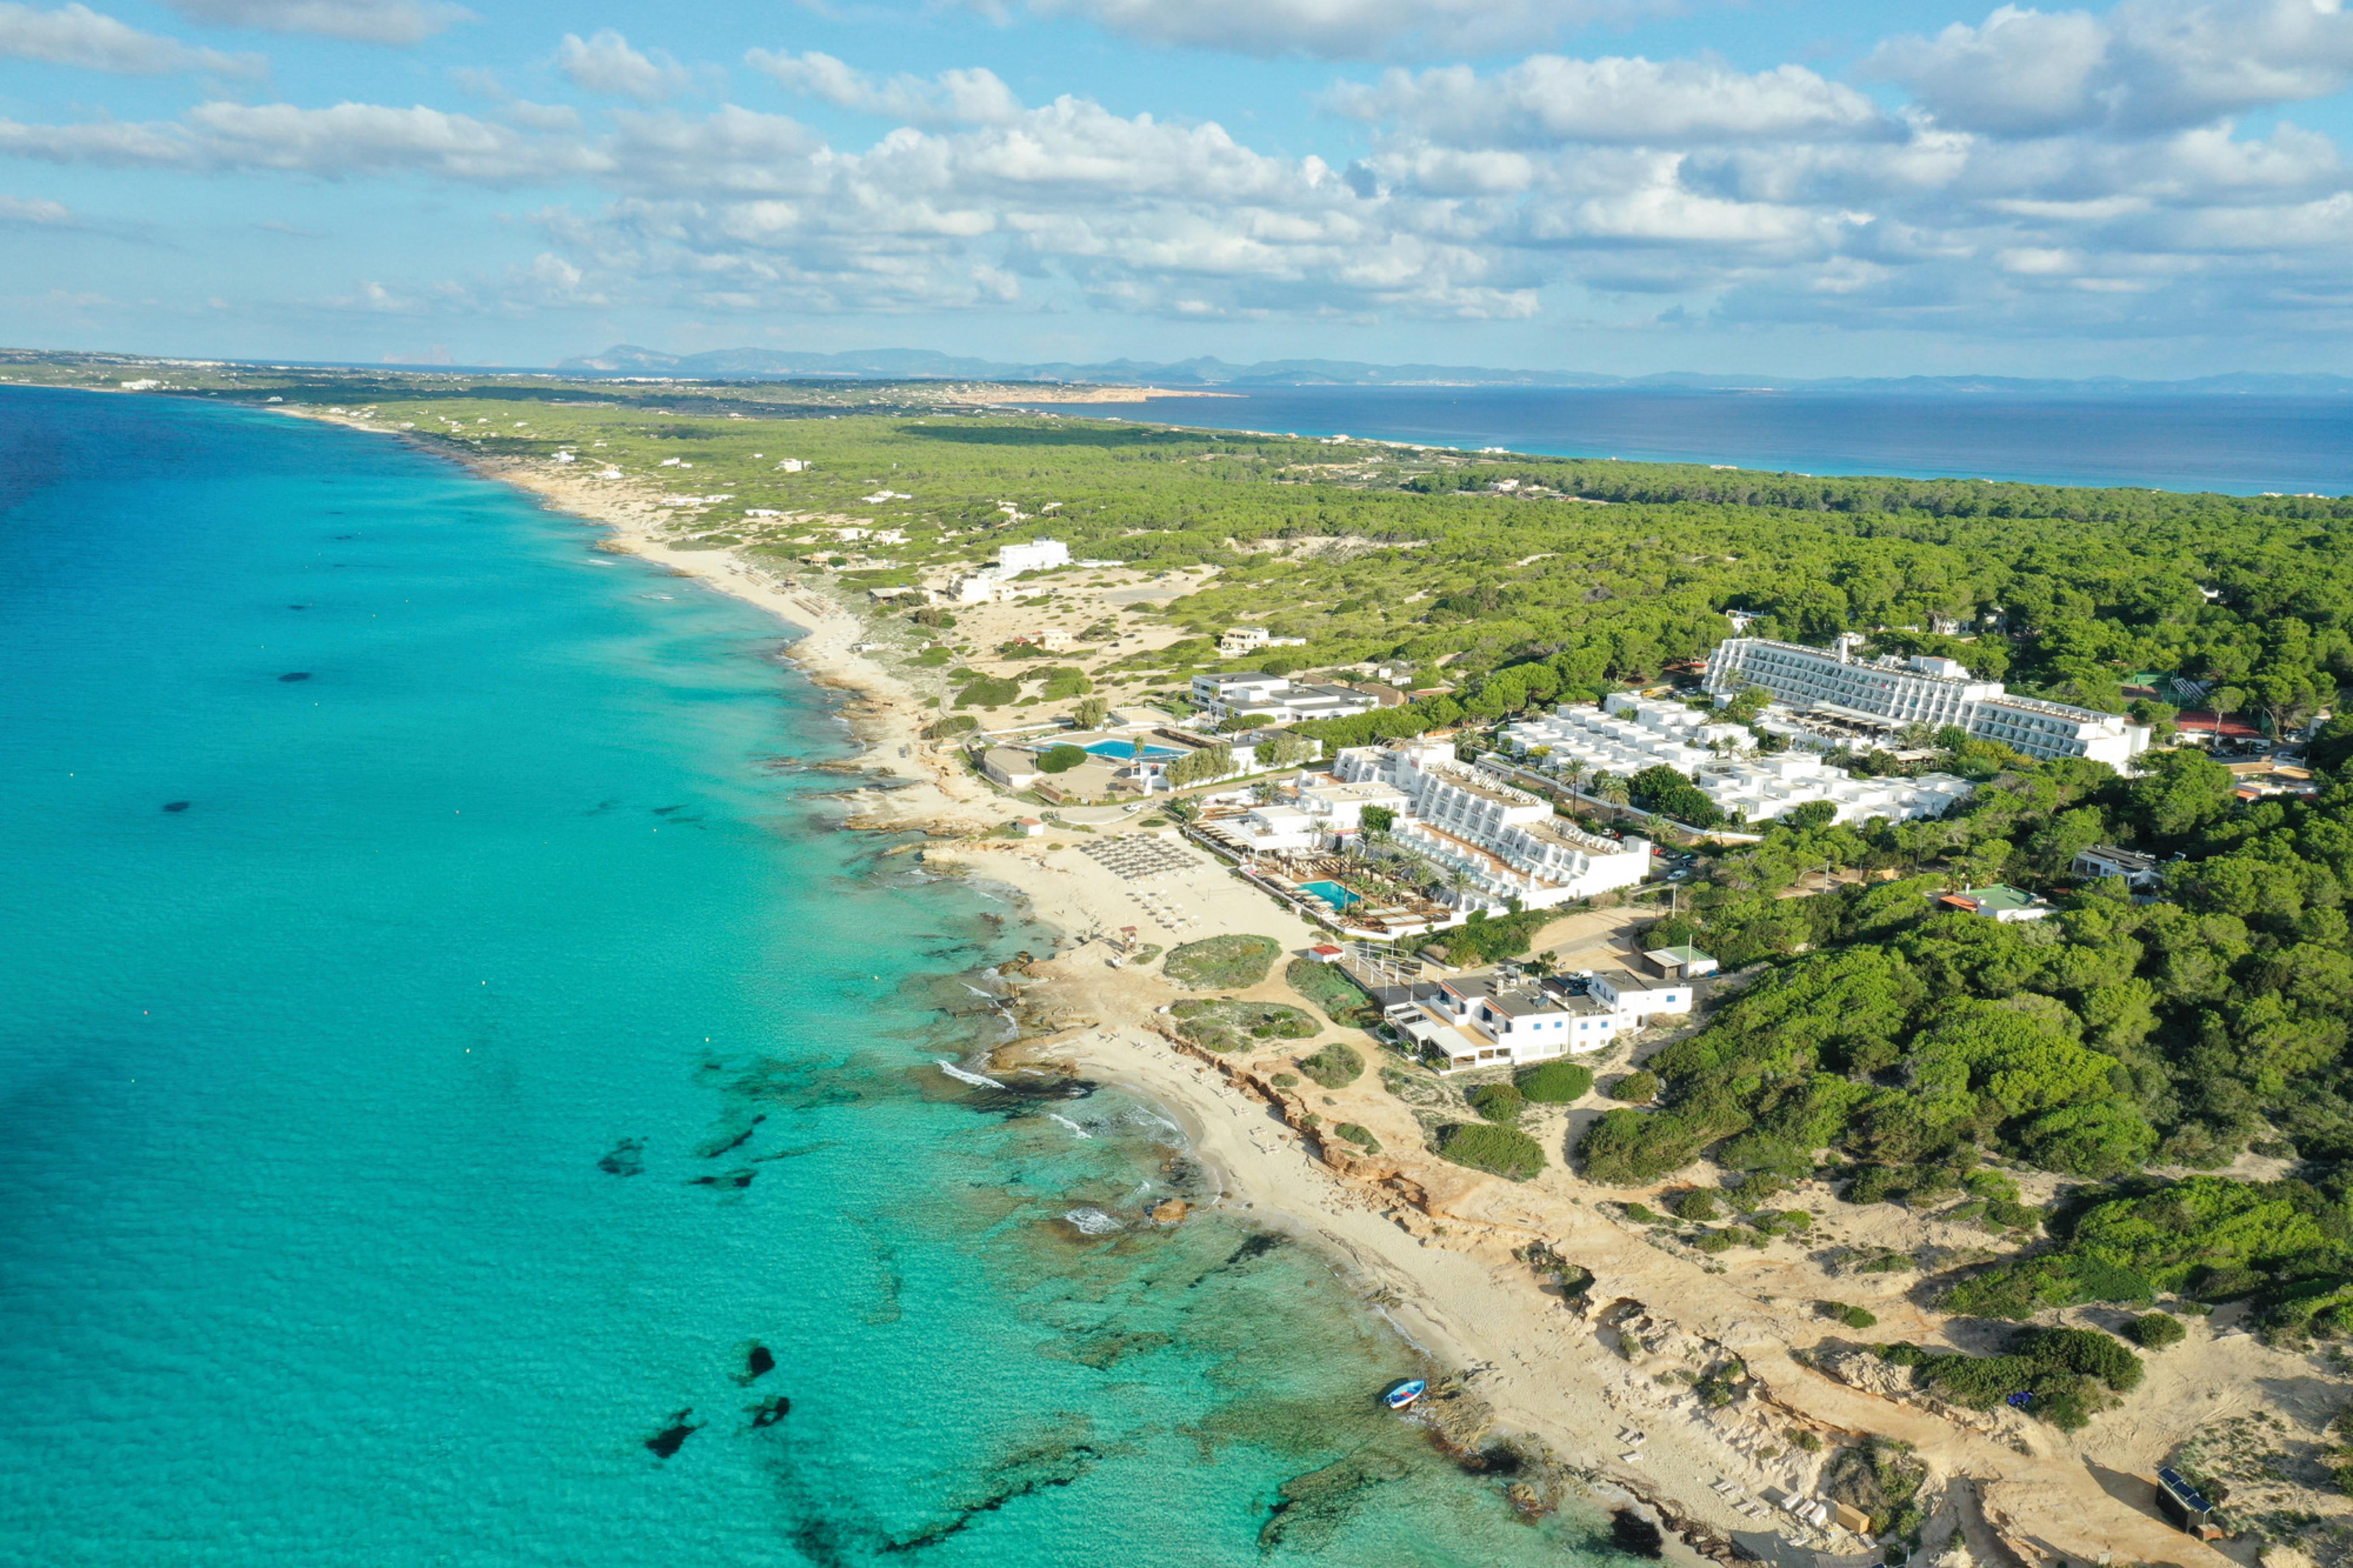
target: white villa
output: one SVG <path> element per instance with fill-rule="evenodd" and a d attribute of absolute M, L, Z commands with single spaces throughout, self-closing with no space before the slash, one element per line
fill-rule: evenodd
<path fill-rule="evenodd" d="M 1925 656 L 1860 660 L 1853 656 L 1859 637 L 1848 633 L 1830 650 L 1764 638 L 1736 637 L 1718 645 L 1710 657 L 1704 685 L 1723 702 L 1749 686 L 1764 687 L 1794 710 L 1883 728 L 1957 725 L 1976 737 L 1999 741 L 2031 757 L 2081 756 L 2123 769 L 2149 745 L 2149 729 L 2116 714 L 2009 694 L 2001 682 L 1978 679 L 1954 659 Z"/>
<path fill-rule="evenodd" d="M 1042 571 L 1070 564 L 1072 560 L 1066 543 L 1049 537 L 1033 541 L 999 546 L 997 554 L 996 571 L 1001 577 L 1011 578 L 1030 571 Z"/>
<path fill-rule="evenodd" d="M 1307 638 L 1293 637 L 1274 637 L 1264 626 L 1247 626 L 1229 628 L 1220 635 L 1217 647 L 1221 658 L 1240 657 L 1266 647 L 1306 646 Z"/>
<path fill-rule="evenodd" d="M 1217 721 L 1234 716 L 1264 716 L 1276 723 L 1347 716 L 1372 711 L 1380 705 L 1377 698 L 1344 686 L 1294 683 L 1286 678 L 1261 673 L 1239 673 L 1229 675 L 1197 675 L 1191 681 L 1191 700 L 1199 710 Z"/>
<path fill-rule="evenodd" d="M 986 604 L 1008 599 L 1014 595 L 1011 580 L 1024 574 L 1072 563 L 1066 542 L 1051 539 L 1039 540 L 998 546 L 995 564 L 976 567 L 953 578 L 941 598 L 955 604 Z"/>
<path fill-rule="evenodd" d="M 1720 722 L 1679 702 L 1617 694 L 1599 708 L 1563 704 L 1552 714 L 1507 725 L 1504 737 L 1524 754 L 1544 749 L 1556 769 L 1562 759 L 1576 758 L 1587 777 L 1604 771 L 1624 778 L 1661 763 L 1689 775 L 1721 810 L 1764 822 L 1817 800 L 1832 804 L 1840 822 L 1862 822 L 1876 816 L 1897 821 L 1943 815 L 1975 788 L 1954 774 L 1934 773 L 1913 778 L 1863 778 L 1832 767 L 1816 753 L 1793 751 L 1764 756 L 1743 755 L 1725 749 L 1750 740 L 1743 726 Z"/>
<path fill-rule="evenodd" d="M 1383 746 L 1350 748 L 1339 752 L 1333 773 L 1341 783 L 1386 784 L 1406 797 L 1407 809 L 1392 829 L 1398 841 L 1428 859 L 1464 876 L 1470 887 L 1456 901 L 1486 908 L 1516 898 L 1524 907 L 1547 908 L 1641 882 L 1648 874 L 1651 844 L 1643 838 L 1612 839 L 1588 834 L 1557 818 L 1547 802 L 1507 784 L 1492 772 L 1454 761 L 1451 743 L 1398 741 Z"/>
<path fill-rule="evenodd" d="M 1387 1008 L 1388 1021 L 1403 1035 L 1445 1058 L 1444 1073 L 1537 1062 L 1596 1051 L 1660 1017 L 1688 1015 L 1695 1005 L 1696 986 L 1690 979 L 1651 983 L 1621 970 L 1577 980 L 1514 977 L 1493 973 L 1449 978 L 1433 985 L 1415 987 L 1411 998 Z"/>

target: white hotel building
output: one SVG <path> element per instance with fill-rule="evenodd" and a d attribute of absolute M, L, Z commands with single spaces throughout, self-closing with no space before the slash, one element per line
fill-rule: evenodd
<path fill-rule="evenodd" d="M 1830 650 L 1764 638 L 1735 637 L 1719 644 L 1709 658 L 1705 685 L 1723 701 L 1751 686 L 1763 687 L 1791 710 L 1892 729 L 1917 722 L 1932 728 L 1957 724 L 1973 736 L 2002 742 L 2032 758 L 2081 756 L 2122 769 L 2148 746 L 2149 729 L 2115 714 L 2008 694 L 2002 683 L 1976 678 L 1953 659 L 1923 656 L 1902 661 L 1889 655 L 1866 662 L 1852 656 L 1856 638 L 1850 634 Z"/>
<path fill-rule="evenodd" d="M 1766 756 L 1717 753 L 1716 742 L 1748 743 L 1750 737 L 1745 727 L 1717 721 L 1681 703 L 1618 694 L 1608 699 L 1604 708 L 1562 705 L 1552 714 L 1506 726 L 1504 738 L 1523 753 L 1546 749 L 1551 762 L 1574 756 L 1588 776 L 1605 771 L 1624 779 L 1654 765 L 1664 764 L 1690 776 L 1720 810 L 1757 822 L 1770 820 L 1808 803 L 1827 802 L 1835 806 L 1837 822 L 1862 822 L 1877 816 L 1896 821 L 1942 815 L 1974 790 L 1968 782 L 1943 773 L 1911 778 L 1861 778 L 1831 766 L 1817 754 L 1794 751 Z"/>
<path fill-rule="evenodd" d="M 1400 741 L 1382 746 L 1343 749 L 1333 770 L 1343 784 L 1384 784 L 1402 794 L 1408 805 L 1391 831 L 1400 843 L 1436 864 L 1463 873 L 1472 890 L 1460 901 L 1486 908 L 1516 898 L 1525 908 L 1547 908 L 1639 883 L 1648 875 L 1652 845 L 1640 837 L 1618 840 L 1588 834 L 1557 818 L 1546 801 L 1506 784 L 1495 773 L 1454 761 L 1451 744 Z"/>

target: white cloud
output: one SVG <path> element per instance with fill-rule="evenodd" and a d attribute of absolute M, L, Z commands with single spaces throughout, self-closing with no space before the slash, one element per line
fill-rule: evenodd
<path fill-rule="evenodd" d="M 2353 331 L 2343 259 L 2353 241 L 2353 176 L 2329 137 L 2284 122 L 2250 134 L 2213 105 L 2325 77 L 2327 31 L 2253 25 L 2273 13 L 2249 0 L 2236 57 L 2158 66 L 2160 6 L 2183 37 L 2212 39 L 2212 14 L 2183 0 L 2130 0 L 2105 18 L 2000 11 L 1977 28 L 1889 45 L 1875 59 L 1921 83 L 1919 102 L 1891 110 L 1799 65 L 1745 73 L 1716 61 L 1535 56 L 1499 69 L 1394 70 L 1325 96 L 1360 143 L 1345 169 L 1317 155 L 1271 152 L 1219 124 L 1115 112 L 1080 96 L 1028 107 L 986 69 L 878 77 L 825 54 L 752 51 L 745 60 L 794 94 L 891 123 L 881 135 L 835 142 L 797 119 L 730 104 L 704 112 L 649 102 L 680 86 L 675 66 L 611 33 L 570 39 L 569 63 L 630 104 L 579 111 L 512 100 L 476 116 L 418 106 L 206 103 L 172 121 L 45 125 L 0 121 L 0 153 L 70 164 L 274 171 L 316 179 L 398 178 L 596 193 L 534 215 L 545 248 L 530 262 L 451 289 L 385 281 L 335 306 L 409 314 L 674 307 L 705 312 L 1054 310 L 1078 304 L 1187 321 L 1586 318 L 1672 309 L 1723 321 L 2054 334 L 2152 333 L 2263 320 L 2337 342 Z"/>
<path fill-rule="evenodd" d="M 170 123 L 142 124 L 103 121 L 69 125 L 30 125 L 0 119 L 0 153 L 59 163 L 120 167 L 160 167 L 194 166 L 198 161 L 182 127 Z"/>
<path fill-rule="evenodd" d="M 1476 57 L 1505 49 L 1543 45 L 1596 22 L 1620 23 L 1681 9 L 1674 0 L 1030 0 L 1032 9 L 1043 14 L 1080 14 L 1115 32 L 1154 42 L 1268 56 L 1296 52 L 1324 58 Z M 985 10 L 1002 11 L 996 0 L 975 0 Z"/>
<path fill-rule="evenodd" d="M 34 227 L 64 228 L 83 226 L 80 218 L 63 204 L 47 198 L 25 198 L 0 195 L 0 225 Z"/>
<path fill-rule="evenodd" d="M 841 108 L 920 125 L 1009 123 L 1022 112 L 1022 105 L 1005 83 L 987 68 L 951 69 L 927 79 L 902 73 L 881 83 L 833 57 L 814 51 L 797 56 L 755 48 L 746 52 L 745 62 L 798 95 L 815 97 Z"/>
<path fill-rule="evenodd" d="M 1907 86 L 1918 104 L 1949 126 L 1997 135 L 2034 136 L 2093 131 L 2141 135 L 2186 128 L 2251 109 L 2328 96 L 2353 83 L 2353 16 L 2335 0 L 2126 0 L 2103 18 L 2078 11 L 2048 14 L 2005 4 L 1978 27 L 1955 23 L 1933 38 L 1911 36 L 1886 41 L 1865 61 L 1865 70 Z"/>
<path fill-rule="evenodd" d="M 164 0 L 174 11 L 197 22 L 290 34 L 311 34 L 356 41 L 398 45 L 414 44 L 473 16 L 464 8 L 438 0 Z"/>
<path fill-rule="evenodd" d="M 649 103 L 666 100 L 684 89 L 691 79 L 688 71 L 665 54 L 646 55 L 630 47 L 623 35 L 610 28 L 600 30 L 586 40 L 567 33 L 557 49 L 556 63 L 567 78 L 583 89 L 606 96 L 625 97 Z"/>
<path fill-rule="evenodd" d="M 259 76 L 266 70 L 266 61 L 255 55 L 233 56 L 138 30 L 78 3 L 47 12 L 6 0 L 0 4 L 0 57 L 22 58 L 117 74 L 156 75 L 199 70 L 237 77 Z"/>
<path fill-rule="evenodd" d="M 2102 95 L 2110 44 L 2108 31 L 2097 19 L 2080 12 L 2052 16 L 2004 5 L 1980 28 L 1955 23 L 1934 39 L 1908 36 L 1885 42 L 1865 62 L 1865 70 L 1905 84 L 1922 105 L 1948 125 L 2000 134 L 2047 134 L 2082 124 L 2105 113 Z"/>
<path fill-rule="evenodd" d="M 1352 118 L 1400 121 L 1419 136 L 1451 146 L 1527 148 L 1577 142 L 1678 145 L 1759 139 L 1836 139 L 1888 134 L 1894 128 L 1868 97 L 1789 64 L 1751 75 L 1713 62 L 1610 58 L 1586 60 L 1543 54 L 1484 78 L 1464 65 L 1412 74 L 1392 69 L 1375 87 L 1346 83 L 1325 95 L 1327 108 Z"/>

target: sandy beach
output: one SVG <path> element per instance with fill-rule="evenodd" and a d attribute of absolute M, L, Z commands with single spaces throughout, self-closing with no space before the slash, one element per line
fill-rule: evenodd
<path fill-rule="evenodd" d="M 672 549 L 650 492 L 532 461 L 473 460 L 476 469 L 609 531 L 600 547 L 705 583 L 807 629 L 789 654 L 817 682 L 838 690 L 871 770 L 904 783 L 861 797 L 851 826 L 927 833 L 925 866 L 1012 886 L 1062 943 L 1033 966 L 1023 1005 L 1036 1033 L 1012 1049 L 1128 1087 L 1175 1114 L 1222 1184 L 1221 1202 L 1312 1243 L 1427 1356 L 1430 1373 L 1483 1403 L 1496 1428 L 1538 1444 L 1601 1500 L 1644 1498 L 1711 1557 L 1730 1560 L 1734 1535 L 1769 1532 L 1825 1553 L 1862 1554 L 1869 1542 L 1838 1526 L 1811 1527 L 1772 1505 L 1815 1490 L 1824 1459 L 1842 1443 L 1871 1434 L 1910 1444 L 1942 1495 L 1926 1539 L 1957 1543 L 1978 1563 L 2126 1562 L 2219 1565 L 2230 1560 L 2158 1517 L 2146 1481 L 2172 1445 L 2199 1427 L 2269 1408 L 2323 1427 L 2345 1398 L 2341 1382 L 2316 1377 L 2312 1358 L 2266 1348 L 2225 1310 L 2189 1322 L 2189 1342 L 2149 1363 L 2148 1387 L 2072 1436 L 2016 1415 L 1933 1409 L 1896 1385 L 1894 1370 L 1842 1344 L 1936 1337 L 1941 1325 L 1912 1302 L 1899 1276 L 1826 1274 L 1820 1247 L 1964 1247 L 1969 1237 L 1885 1205 L 1845 1206 L 1818 1184 L 1800 1184 L 1788 1200 L 1821 1216 L 1807 1244 L 1709 1258 L 1627 1220 L 1615 1204 L 1650 1194 L 1598 1190 L 1561 1166 L 1560 1150 L 1600 1102 L 1533 1111 L 1530 1127 L 1555 1163 L 1527 1184 L 1486 1177 L 1430 1157 L 1414 1107 L 1382 1085 L 1377 1051 L 1348 1030 L 1375 1067 L 1337 1092 L 1272 1081 L 1313 1040 L 1214 1058 L 1176 1039 L 1162 1009 L 1186 993 L 1156 970 L 1114 961 L 1123 928 L 1158 946 L 1228 932 L 1262 933 L 1295 953 L 1322 934 L 1168 828 L 1157 829 L 1187 868 L 1130 883 L 1086 856 L 1087 833 L 1059 830 L 1034 840 L 977 837 L 1022 812 L 967 773 L 956 752 L 920 738 L 933 711 L 887 668 L 857 649 L 870 629 L 852 609 L 724 551 Z M 1566 1299 L 1527 1259 L 1533 1243 L 1594 1276 L 1582 1299 Z M 1557 924 L 1545 944 L 1619 942 L 1622 919 L 1604 913 Z M 1692 1367 L 1738 1366 L 1744 1397 L 1717 1405 L 1701 1395 Z M 1815 1308 L 1825 1296 L 1868 1306 L 1881 1322 L 1860 1336 L 1827 1321 Z M 1321 1132 L 1345 1121 L 1370 1130 L 1385 1152 L 1371 1155 Z M 1243 997 L 1300 1004 L 1281 966 Z"/>

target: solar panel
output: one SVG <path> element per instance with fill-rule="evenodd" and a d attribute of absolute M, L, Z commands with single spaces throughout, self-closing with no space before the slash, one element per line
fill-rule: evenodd
<path fill-rule="evenodd" d="M 2168 1467 L 2158 1468 L 2158 1475 L 2160 1484 L 2185 1507 L 2198 1513 L 2211 1512 L 2213 1507 L 2197 1489 L 2173 1468 Z"/>

